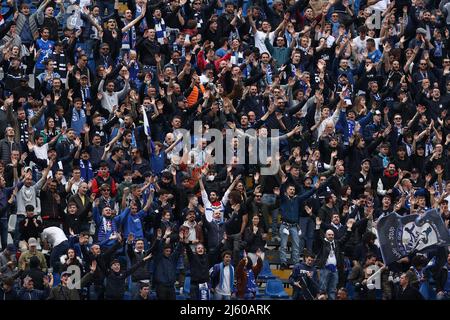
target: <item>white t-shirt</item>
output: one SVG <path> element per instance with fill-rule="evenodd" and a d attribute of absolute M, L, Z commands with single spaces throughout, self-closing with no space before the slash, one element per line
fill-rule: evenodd
<path fill-rule="evenodd" d="M 40 146 L 35 145 L 33 149 L 35 154 L 38 159 L 47 160 L 48 158 L 48 151 L 49 147 L 47 142 L 46 144 L 43 145 L 39 147 Z"/>
<path fill-rule="evenodd" d="M 255 38 L 255 45 L 259 50 L 261 55 L 263 53 L 268 53 L 270 54 L 265 44 L 266 33 L 261 31 L 257 31 L 254 36 Z M 275 32 L 273 31 L 269 33 L 269 41 L 272 43 L 275 37 Z"/>
<path fill-rule="evenodd" d="M 390 2 L 389 0 L 381 0 L 376 3 L 368 7 L 374 10 L 378 10 L 382 12 L 386 10 Z"/>
<path fill-rule="evenodd" d="M 337 261 L 335 253 L 335 250 L 331 249 L 328 257 L 326 263 L 326 265 L 337 265 Z"/>
<path fill-rule="evenodd" d="M 365 49 L 366 49 L 366 45 L 367 39 L 371 39 L 371 38 L 366 36 L 364 40 L 361 40 L 360 36 L 357 37 L 353 39 L 353 42 L 356 46 L 357 52 L 358 54 L 362 54 Z"/>
<path fill-rule="evenodd" d="M 231 295 L 230 278 L 230 266 L 228 265 L 229 266 L 224 266 L 223 270 L 223 274 L 222 289 L 220 283 L 218 284 L 216 288 L 216 292 L 221 295 L 229 296 Z"/>
<path fill-rule="evenodd" d="M 55 247 L 64 241 L 67 241 L 68 239 L 64 233 L 63 230 L 58 227 L 49 227 L 45 229 L 44 229 L 41 236 L 43 240 L 44 238 L 48 243 L 52 245 L 53 249 Z"/>

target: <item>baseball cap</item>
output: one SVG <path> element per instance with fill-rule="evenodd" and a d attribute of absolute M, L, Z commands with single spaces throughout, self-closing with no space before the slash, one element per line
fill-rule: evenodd
<path fill-rule="evenodd" d="M 375 113 L 375 115 L 381 115 L 382 114 L 380 110 L 376 110 Z"/>
<path fill-rule="evenodd" d="M 417 28 L 416 31 L 416 33 L 421 34 L 422 34 L 426 35 L 427 33 L 427 31 L 423 28 Z"/>
<path fill-rule="evenodd" d="M 71 275 L 71 273 L 67 271 L 63 271 L 61 274 L 61 277 L 66 276 L 66 275 L 69 276 Z"/>
<path fill-rule="evenodd" d="M 17 250 L 14 244 L 10 243 L 12 244 L 8 244 L 6 247 L 6 250 L 8 250 L 8 252 L 12 253 L 16 253 L 17 251 Z"/>
<path fill-rule="evenodd" d="M 414 196 L 419 197 L 425 197 L 426 194 L 425 189 L 421 188 L 417 190 L 414 194 Z"/>
<path fill-rule="evenodd" d="M 369 158 L 365 158 L 361 161 L 361 165 L 365 163 L 365 162 L 369 162 L 370 164 L 370 159 Z"/>
<path fill-rule="evenodd" d="M 29 237 L 28 244 L 30 246 L 37 246 L 37 242 L 36 238 L 31 237 L 30 239 Z"/>

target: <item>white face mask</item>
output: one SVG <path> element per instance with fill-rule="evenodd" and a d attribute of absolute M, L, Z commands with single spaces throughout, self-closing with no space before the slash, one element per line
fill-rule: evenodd
<path fill-rule="evenodd" d="M 208 177 L 207 175 L 207 180 L 210 181 L 214 181 L 215 177 L 214 175 L 209 175 Z"/>

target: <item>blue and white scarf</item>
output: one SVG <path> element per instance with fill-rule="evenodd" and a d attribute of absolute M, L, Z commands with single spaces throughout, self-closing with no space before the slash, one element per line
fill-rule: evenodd
<path fill-rule="evenodd" d="M 270 64 L 267 64 L 266 67 L 266 80 L 268 85 L 271 85 L 273 81 L 272 80 L 272 68 Z"/>
<path fill-rule="evenodd" d="M 155 27 L 156 36 L 157 40 L 160 44 L 164 44 L 164 38 L 168 37 L 167 36 L 166 27 L 164 19 L 159 19 L 153 18 L 154 23 Z"/>
<path fill-rule="evenodd" d="M 136 47 L 136 38 L 137 40 L 136 30 L 135 26 L 132 26 L 129 30 L 123 33 L 122 38 L 122 49 L 124 50 L 128 50 L 132 49 Z M 123 21 L 126 26 L 127 22 L 126 19 L 125 21 L 124 19 Z"/>
<path fill-rule="evenodd" d="M 92 165 L 90 161 L 88 159 L 87 164 L 87 169 L 83 160 L 81 159 L 80 158 L 79 164 L 81 175 L 81 179 L 86 182 L 87 182 L 91 181 L 94 177 L 94 175 Z"/>

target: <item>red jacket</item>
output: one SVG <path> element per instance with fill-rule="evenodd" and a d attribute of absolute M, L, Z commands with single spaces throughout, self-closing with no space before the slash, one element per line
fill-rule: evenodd
<path fill-rule="evenodd" d="M 107 184 L 110 186 L 111 190 L 111 195 L 112 197 L 116 196 L 117 190 L 116 184 L 114 180 L 110 175 L 108 172 L 106 177 L 102 177 L 97 174 L 97 175 L 92 181 L 91 189 L 92 193 L 99 194 L 99 188 L 100 188 L 102 184 Z"/>

